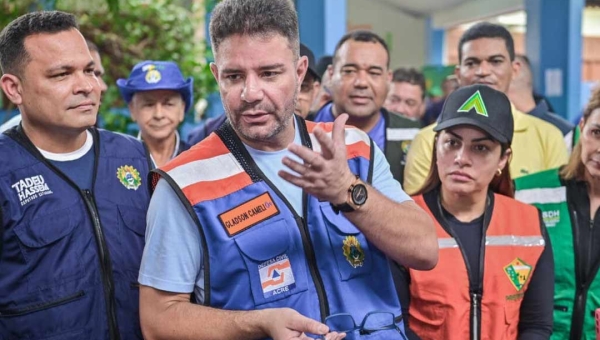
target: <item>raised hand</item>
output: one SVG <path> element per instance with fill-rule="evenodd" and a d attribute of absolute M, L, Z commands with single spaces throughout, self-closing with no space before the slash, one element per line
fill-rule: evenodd
<path fill-rule="evenodd" d="M 295 175 L 283 170 L 278 173 L 282 178 L 321 200 L 325 200 L 335 204 L 340 204 L 346 201 L 348 189 L 355 179 L 348 166 L 345 139 L 345 124 L 348 118 L 348 114 L 341 114 L 335 119 L 331 138 L 325 131 L 317 127 L 313 132 L 321 148 L 320 154 L 302 145 L 290 144 L 287 149 L 302 159 L 304 163 L 297 162 L 287 157 L 283 159 L 282 163 L 299 175 Z"/>

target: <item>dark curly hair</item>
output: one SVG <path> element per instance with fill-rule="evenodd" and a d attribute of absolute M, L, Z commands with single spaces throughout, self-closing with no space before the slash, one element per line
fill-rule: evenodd
<path fill-rule="evenodd" d="M 297 14 L 295 8 L 290 0 L 224 0 L 217 5 L 214 10 L 211 17 L 209 28 L 212 47 L 217 55 L 219 47 L 224 40 L 229 37 L 236 34 L 245 35 L 269 35 L 275 33 L 282 35 L 288 40 L 291 48 L 295 55 L 299 56 L 299 34 Z"/>

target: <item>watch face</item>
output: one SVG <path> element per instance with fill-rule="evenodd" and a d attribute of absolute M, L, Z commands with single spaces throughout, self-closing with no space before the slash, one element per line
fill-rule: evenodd
<path fill-rule="evenodd" d="M 367 198 L 367 189 L 365 185 L 361 184 L 358 184 L 353 187 L 352 194 L 352 200 L 354 204 L 358 205 L 362 205 L 366 202 Z"/>

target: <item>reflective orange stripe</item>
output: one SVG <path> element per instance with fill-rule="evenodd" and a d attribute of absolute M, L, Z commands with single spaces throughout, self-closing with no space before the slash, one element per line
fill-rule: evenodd
<path fill-rule="evenodd" d="M 358 157 L 362 157 L 368 160 L 370 160 L 370 146 L 362 142 L 358 142 L 347 146 L 347 159 L 350 159 Z"/>
<path fill-rule="evenodd" d="M 198 182 L 183 188 L 183 192 L 190 202 L 192 206 L 200 202 L 214 199 L 222 197 L 228 194 L 239 190 L 253 183 L 252 180 L 247 173 L 243 172 L 239 174 L 225 179 L 214 181 L 210 181 Z"/>
<path fill-rule="evenodd" d="M 252 180 L 235 158 L 230 153 L 227 147 L 215 133 L 160 168 L 174 180 L 192 205 L 205 201 L 220 198 L 237 191 L 251 184 Z M 346 127 L 346 134 L 347 150 L 347 159 L 360 157 L 370 160 L 371 149 L 368 135 L 353 127 Z M 318 126 L 328 133 L 332 133 L 333 123 L 319 123 L 307 122 L 307 128 L 310 133 Z M 311 133 L 311 138 L 317 149 L 321 150 L 315 137 Z"/>
<path fill-rule="evenodd" d="M 210 158 L 229 153 L 229 151 L 225 145 L 216 134 L 211 134 L 201 143 L 196 144 L 187 151 L 170 161 L 161 168 L 163 171 L 168 172 L 174 168 L 179 166 L 196 160 Z"/>

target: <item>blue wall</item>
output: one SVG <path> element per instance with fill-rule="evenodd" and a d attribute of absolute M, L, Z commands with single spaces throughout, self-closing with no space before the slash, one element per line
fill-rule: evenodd
<path fill-rule="evenodd" d="M 314 54 L 317 60 L 324 55 L 332 55 L 336 45 L 339 40 L 346 32 L 347 5 L 346 0 L 296 0 L 296 7 L 298 14 L 300 37 L 301 42 L 308 46 Z"/>
<path fill-rule="evenodd" d="M 581 29 L 584 0 L 525 0 L 525 5 L 527 16 L 526 52 L 532 63 L 535 87 L 538 92 L 547 96 L 557 113 L 568 119 L 575 117 L 580 113 L 582 45 Z"/>
<path fill-rule="evenodd" d="M 445 40 L 445 29 L 437 29 L 433 27 L 431 18 L 427 18 L 427 65 L 443 65 L 443 61 Z"/>

